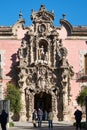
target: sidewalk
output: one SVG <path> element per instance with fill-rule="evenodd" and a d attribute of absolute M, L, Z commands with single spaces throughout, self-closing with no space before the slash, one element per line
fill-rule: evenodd
<path fill-rule="evenodd" d="M 53 122 L 54 126 L 58 126 L 56 125 L 61 126 L 73 126 L 73 123 L 71 122 L 59 121 L 61 122 Z M 32 127 L 33 126 L 32 122 L 14 122 L 15 127 L 24 126 L 28 126 Z M 47 126 L 48 126 L 48 121 L 43 121 L 42 123 L 42 127 Z"/>
<path fill-rule="evenodd" d="M 7 128 L 7 130 L 76 130 L 76 128 L 74 127 L 72 122 L 67 122 L 63 121 L 59 122 L 54 122 L 53 124 L 53 128 L 51 129 L 48 128 L 48 122 L 47 121 L 43 121 L 42 123 L 42 127 L 40 128 L 38 127 L 34 128 L 32 122 L 14 122 L 14 127 Z M 82 129 L 80 130 L 84 130 L 86 129 Z M 1 129 L 0 128 L 0 130 L 1 130 Z"/>
<path fill-rule="evenodd" d="M 34 128 L 32 122 L 14 122 L 14 127 L 7 128 L 7 130 L 33 130 L 37 129 L 38 130 L 44 129 L 45 130 L 49 130 L 48 126 L 48 122 L 43 121 L 45 122 L 42 123 L 42 127 L 40 128 L 36 127 L 38 128 Z M 53 130 L 75 130 L 75 128 L 71 122 L 56 122 L 58 123 L 53 123 L 53 127 L 54 125 Z"/>

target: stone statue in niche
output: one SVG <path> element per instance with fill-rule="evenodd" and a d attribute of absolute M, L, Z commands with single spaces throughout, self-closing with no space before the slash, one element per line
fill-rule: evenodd
<path fill-rule="evenodd" d="M 59 44 L 59 49 L 60 55 L 61 57 L 65 56 L 66 58 L 67 54 L 67 49 L 64 47 L 63 46 L 62 39 L 60 39 Z"/>
<path fill-rule="evenodd" d="M 59 45 L 59 46 L 57 50 L 58 58 L 59 61 L 61 61 L 61 65 L 63 66 L 67 66 L 68 64 L 68 60 L 66 58 L 67 54 L 67 50 L 64 46 L 63 48 L 62 40 L 60 38 Z"/>
<path fill-rule="evenodd" d="M 48 53 L 44 51 L 44 46 L 42 45 L 39 49 L 39 59 L 45 61 L 49 60 L 48 59 Z"/>
<path fill-rule="evenodd" d="M 32 75 L 29 75 L 26 79 L 26 84 L 29 85 L 30 85 L 30 84 L 32 81 Z"/>
<path fill-rule="evenodd" d="M 44 90 L 46 86 L 46 80 L 43 76 L 40 80 L 40 85 L 42 90 Z"/>
<path fill-rule="evenodd" d="M 41 75 L 45 76 L 46 74 L 46 69 L 43 65 L 43 68 L 42 66 L 40 70 L 41 74 Z"/>
<path fill-rule="evenodd" d="M 18 58 L 21 59 L 21 62 L 25 62 L 27 63 L 27 49 L 25 48 L 20 48 L 18 51 Z M 23 60 L 23 58 L 24 58 L 24 59 Z M 24 63 L 24 64 L 25 64 L 26 63 Z"/>
<path fill-rule="evenodd" d="M 19 75 L 20 79 L 22 79 L 23 81 L 23 79 L 26 74 L 26 70 L 25 69 L 21 69 L 21 73 Z"/>
<path fill-rule="evenodd" d="M 18 53 L 18 57 L 19 59 L 23 58 L 23 50 L 20 48 L 19 47 Z"/>
<path fill-rule="evenodd" d="M 45 55 L 45 61 L 48 61 L 48 52 L 46 52 Z"/>
<path fill-rule="evenodd" d="M 47 27 L 43 24 L 42 24 L 40 25 L 39 25 L 38 29 L 40 33 L 41 33 L 45 32 L 46 28 Z"/>
<path fill-rule="evenodd" d="M 31 82 L 32 84 L 32 77 L 33 73 L 31 69 L 27 69 L 27 74 L 26 83 L 28 86 Z"/>
<path fill-rule="evenodd" d="M 41 89 L 45 89 L 46 85 L 46 81 L 47 83 L 46 78 L 46 69 L 43 65 L 43 67 L 39 68 L 38 79 L 38 84 Z"/>
<path fill-rule="evenodd" d="M 52 73 L 54 72 L 50 71 L 49 72 L 47 76 L 48 85 L 50 88 L 54 86 L 55 86 L 55 84 L 56 76 Z"/>
<path fill-rule="evenodd" d="M 68 66 L 68 59 L 67 61 L 66 57 L 63 56 L 62 61 L 62 66 Z"/>
<path fill-rule="evenodd" d="M 21 73 L 19 73 L 19 80 L 20 78 L 19 82 L 19 86 L 22 87 L 24 80 L 25 80 L 26 70 L 25 68 L 21 68 Z"/>
<path fill-rule="evenodd" d="M 22 45 L 21 46 L 23 49 L 27 47 L 26 44 L 27 46 L 27 41 L 23 39 L 22 41 Z"/>
<path fill-rule="evenodd" d="M 39 54 L 40 60 L 44 60 L 45 55 L 44 48 L 42 45 L 41 48 L 39 50 Z"/>
<path fill-rule="evenodd" d="M 60 49 L 60 53 L 62 62 L 62 66 L 67 66 L 68 64 L 68 60 L 66 59 L 67 53 L 67 49 L 64 47 Z"/>
<path fill-rule="evenodd" d="M 62 80 L 63 82 L 67 82 L 68 74 L 68 70 L 64 69 L 64 72 L 62 74 Z"/>

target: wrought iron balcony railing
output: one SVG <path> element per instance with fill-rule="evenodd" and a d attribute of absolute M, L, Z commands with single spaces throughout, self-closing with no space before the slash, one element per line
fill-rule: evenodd
<path fill-rule="evenodd" d="M 79 82 L 83 81 L 87 81 L 87 74 L 83 68 L 82 70 L 77 73 L 76 72 L 76 77 L 77 81 L 81 81 Z"/>

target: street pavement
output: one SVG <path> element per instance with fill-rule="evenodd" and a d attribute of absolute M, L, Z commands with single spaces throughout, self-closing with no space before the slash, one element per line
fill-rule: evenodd
<path fill-rule="evenodd" d="M 48 126 L 48 122 L 44 122 L 42 123 L 42 127 L 38 128 L 39 127 L 34 128 L 32 122 L 14 122 L 14 127 L 7 128 L 7 130 L 36 130 L 34 129 L 39 130 L 49 130 Z M 50 128 L 50 130 L 76 130 L 74 126 L 73 127 L 73 123 L 67 122 L 56 122 L 58 123 L 53 123 L 53 128 Z"/>

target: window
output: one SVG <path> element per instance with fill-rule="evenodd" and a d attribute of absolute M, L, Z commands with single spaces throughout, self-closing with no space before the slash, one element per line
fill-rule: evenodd
<path fill-rule="evenodd" d="M 85 54 L 84 57 L 84 74 L 87 75 L 87 54 Z"/>
<path fill-rule="evenodd" d="M 0 55 L 0 63 L 1 61 L 1 53 Z"/>

